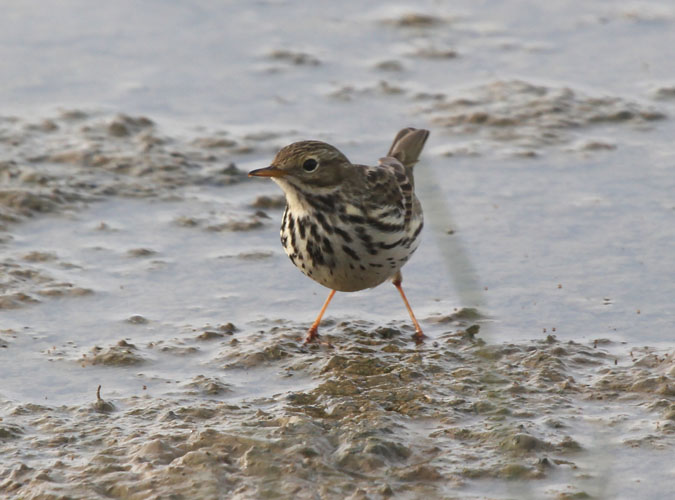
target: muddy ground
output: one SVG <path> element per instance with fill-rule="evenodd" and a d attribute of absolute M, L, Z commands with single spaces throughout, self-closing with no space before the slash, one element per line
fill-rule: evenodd
<path fill-rule="evenodd" d="M 18 70 L 8 90 L 20 110 L 0 117 L 0 497 L 37 499 L 254 498 L 518 498 L 668 498 L 675 485 L 672 461 L 675 430 L 675 353 L 672 340 L 675 215 L 672 141 L 675 85 L 664 69 L 675 15 L 667 4 L 595 6 L 587 12 L 555 3 L 526 28 L 502 6 L 494 16 L 471 3 L 456 11 L 436 5 L 406 10 L 382 6 L 327 26 L 324 39 L 305 41 L 307 25 L 273 3 L 259 8 L 299 27 L 292 39 L 251 43 L 251 25 L 280 33 L 245 9 L 234 12 L 231 33 L 251 52 L 233 55 L 215 90 L 195 86 L 199 79 L 154 70 L 149 56 L 141 72 L 157 96 L 130 80 L 105 104 L 32 109 Z M 337 296 L 327 314 L 319 344 L 304 347 L 301 340 L 327 293 L 291 266 L 277 238 L 284 201 L 275 185 L 246 177 L 246 171 L 266 165 L 280 146 L 301 138 L 319 138 L 335 144 L 356 162 L 376 162 L 398 128 L 413 124 L 433 131 L 416 175 L 416 189 L 426 212 L 425 242 L 404 270 L 404 285 L 429 339 L 419 347 L 411 341 L 412 328 L 393 286 Z M 94 88 L 106 88 L 108 58 L 131 59 L 105 52 Z M 323 21 L 341 18 L 328 8 L 310 18 Z M 633 48 L 654 47 L 639 66 Z M 49 104 L 62 101 L 56 89 Z"/>

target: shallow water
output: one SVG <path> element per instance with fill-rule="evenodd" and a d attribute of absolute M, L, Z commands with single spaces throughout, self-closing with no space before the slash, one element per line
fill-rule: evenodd
<path fill-rule="evenodd" d="M 675 201 L 672 53 L 675 9 L 666 2 L 549 2 L 544 6 L 515 0 L 508 2 L 425 2 L 402 6 L 321 3 L 300 7 L 277 1 L 242 4 L 118 2 L 93 9 L 85 2 L 62 2 L 57 12 L 35 10 L 36 2 L 11 3 L 0 24 L 0 99 L 0 376 L 0 496 L 23 498 L 388 498 L 668 498 L 675 485 L 672 461 L 675 412 L 673 341 Z M 433 131 L 415 178 L 426 219 L 424 242 L 404 271 L 404 287 L 430 340 L 419 347 L 410 342 L 410 322 L 393 286 L 335 296 L 321 330 L 326 343 L 305 349 L 300 341 L 328 292 L 293 268 L 279 245 L 280 193 L 275 184 L 245 177 L 245 171 L 265 165 L 280 146 L 299 138 L 320 138 L 335 144 L 356 162 L 374 162 L 400 127 L 411 124 Z"/>

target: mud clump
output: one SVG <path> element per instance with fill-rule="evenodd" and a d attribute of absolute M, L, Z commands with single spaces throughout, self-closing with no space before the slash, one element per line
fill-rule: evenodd
<path fill-rule="evenodd" d="M 88 288 L 78 287 L 68 283 L 57 283 L 49 287 L 36 291 L 37 294 L 43 297 L 82 297 L 91 295 L 95 292 Z"/>
<path fill-rule="evenodd" d="M 200 341 L 208 341 L 222 339 L 227 336 L 231 336 L 238 330 L 234 324 L 230 322 L 220 325 L 216 327 L 205 327 L 203 332 L 201 334 L 197 335 L 196 339 Z"/>
<path fill-rule="evenodd" d="M 661 87 L 657 89 L 653 92 L 653 98 L 659 100 L 668 100 L 675 99 L 675 85 L 671 86 L 667 86 Z"/>
<path fill-rule="evenodd" d="M 99 385 L 96 392 L 96 402 L 92 406 L 93 410 L 99 413 L 110 413 L 116 409 L 114 404 L 110 402 L 104 400 L 101 396 L 101 385 Z"/>
<path fill-rule="evenodd" d="M 263 223 L 259 215 L 254 214 L 244 219 L 231 219 L 224 222 L 216 223 L 210 225 L 205 228 L 209 231 L 217 232 L 226 231 L 230 231 L 234 232 L 247 231 L 263 227 Z"/>
<path fill-rule="evenodd" d="M 23 262 L 7 258 L 0 260 L 0 309 L 16 309 L 41 302 L 41 298 L 81 297 L 93 294 L 93 290 L 66 282 L 57 281 L 42 265 L 58 262 L 65 266 L 54 253 L 35 251 L 27 254 L 21 259 Z"/>
<path fill-rule="evenodd" d="M 279 61 L 298 66 L 317 66 L 321 64 L 321 61 L 316 57 L 310 54 L 304 52 L 280 49 L 278 50 L 274 50 L 268 53 L 267 58 L 274 61 Z"/>
<path fill-rule="evenodd" d="M 392 60 L 384 60 L 379 62 L 374 65 L 374 69 L 381 71 L 390 72 L 400 72 L 404 71 L 404 65 L 399 61 L 394 59 Z"/>
<path fill-rule="evenodd" d="M 19 425 L 4 424 L 0 422 L 0 441 L 4 440 L 15 439 L 20 438 L 24 433 L 23 429 Z"/>
<path fill-rule="evenodd" d="M 195 185 L 227 185 L 245 181 L 247 177 L 232 162 L 231 155 L 245 153 L 251 149 L 246 143 L 230 137 L 224 138 L 220 133 L 186 141 L 159 135 L 160 131 L 153 121 L 146 117 L 120 114 L 112 117 L 73 110 L 45 120 L 50 126 L 34 126 L 17 119 L 3 122 L 5 135 L 13 137 L 9 152 L 11 159 L 0 163 L 0 177 L 5 181 L 0 192 L 0 221 L 16 222 L 35 214 L 56 212 L 107 196 L 159 197 L 184 186 Z"/>
<path fill-rule="evenodd" d="M 448 21 L 440 17 L 429 14 L 410 12 L 402 15 L 396 18 L 384 20 L 384 24 L 402 28 L 430 28 L 439 26 L 444 24 Z"/>
<path fill-rule="evenodd" d="M 152 256 L 156 255 L 157 251 L 151 249 L 145 248 L 135 248 L 127 251 L 127 256 L 135 258 L 140 258 Z"/>
<path fill-rule="evenodd" d="M 21 292 L 12 293 L 6 294 L 0 296 L 0 310 L 5 309 L 15 309 L 23 307 L 26 305 L 31 304 L 39 303 L 41 301 Z"/>
<path fill-rule="evenodd" d="M 148 324 L 149 320 L 143 316 L 141 315 L 133 315 L 126 319 L 126 322 L 131 324 L 140 325 Z"/>
<path fill-rule="evenodd" d="M 286 200 L 284 195 L 272 196 L 260 195 L 251 203 L 251 207 L 261 209 L 280 209 L 286 207 Z"/>
<path fill-rule="evenodd" d="M 199 375 L 191 380 L 186 386 L 191 391 L 195 391 L 196 393 L 208 396 L 214 396 L 221 395 L 232 392 L 231 386 L 216 378 Z"/>
<path fill-rule="evenodd" d="M 235 140 L 224 137 L 205 137 L 196 139 L 191 143 L 196 146 L 208 149 L 223 149 L 234 148 L 239 144 Z"/>
<path fill-rule="evenodd" d="M 126 137 L 137 134 L 154 126 L 154 122 L 148 118 L 142 116 L 138 117 L 133 117 L 123 114 L 118 115 L 108 124 L 107 129 L 108 134 L 114 137 Z"/>
<path fill-rule="evenodd" d="M 96 365 L 115 366 L 127 366 L 143 364 L 146 360 L 138 351 L 136 346 L 128 343 L 124 340 L 120 340 L 117 344 L 104 348 L 97 346 L 93 347 L 89 353 L 83 354 L 80 360 L 82 366 Z"/>
<path fill-rule="evenodd" d="M 382 95 L 395 96 L 402 96 L 408 93 L 408 90 L 402 86 L 396 85 L 387 81 L 382 80 L 375 84 L 358 86 L 350 85 L 342 85 L 326 94 L 331 98 L 342 101 L 350 101 L 359 97 L 378 96 Z"/>
<path fill-rule="evenodd" d="M 450 48 L 442 48 L 431 46 L 427 46 L 418 49 L 409 55 L 413 57 L 434 60 L 444 60 L 453 59 L 459 57 L 459 53 L 455 50 Z"/>
<path fill-rule="evenodd" d="M 432 106 L 426 108 L 422 111 L 436 125 L 450 130 L 453 135 L 478 135 L 484 139 L 519 146 L 535 153 L 532 148 L 564 145 L 579 139 L 588 140 L 585 136 L 578 135 L 579 131 L 601 126 L 613 126 L 627 124 L 635 126 L 642 126 L 666 118 L 665 114 L 657 109 L 616 97 L 593 97 L 568 87 L 559 88 L 533 84 L 523 81 L 513 80 L 493 82 L 470 89 L 463 96 L 436 100 Z"/>
<path fill-rule="evenodd" d="M 26 262 L 42 262 L 53 261 L 57 259 L 57 255 L 52 252 L 48 252 L 32 251 L 22 256 L 22 260 Z"/>
<path fill-rule="evenodd" d="M 38 214 L 43 214 L 55 212 L 62 207 L 74 202 L 82 200 L 82 197 L 74 193 L 64 193 L 56 189 L 51 190 L 47 189 L 43 190 L 35 191 L 17 188 L 0 190 L 0 219 L 9 222 L 16 222 L 25 217 L 29 217 Z"/>

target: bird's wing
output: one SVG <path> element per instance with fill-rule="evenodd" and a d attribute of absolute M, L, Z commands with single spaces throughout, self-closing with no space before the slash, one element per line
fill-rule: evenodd
<path fill-rule="evenodd" d="M 367 188 L 367 197 L 363 202 L 369 217 L 377 219 L 383 222 L 389 221 L 401 224 L 401 217 L 404 216 L 403 224 L 407 225 L 411 219 L 414 200 L 414 188 L 405 168 L 400 161 L 392 157 L 385 157 L 380 159 L 377 166 L 364 167 L 365 178 L 364 182 Z"/>

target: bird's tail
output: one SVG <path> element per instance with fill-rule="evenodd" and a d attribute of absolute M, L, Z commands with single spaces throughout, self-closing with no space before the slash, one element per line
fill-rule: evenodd
<path fill-rule="evenodd" d="M 424 129 L 417 129 L 409 127 L 401 130 L 397 134 L 387 155 L 389 157 L 393 157 L 399 160 L 407 169 L 411 169 L 417 162 L 427 139 L 429 135 L 429 131 Z"/>

